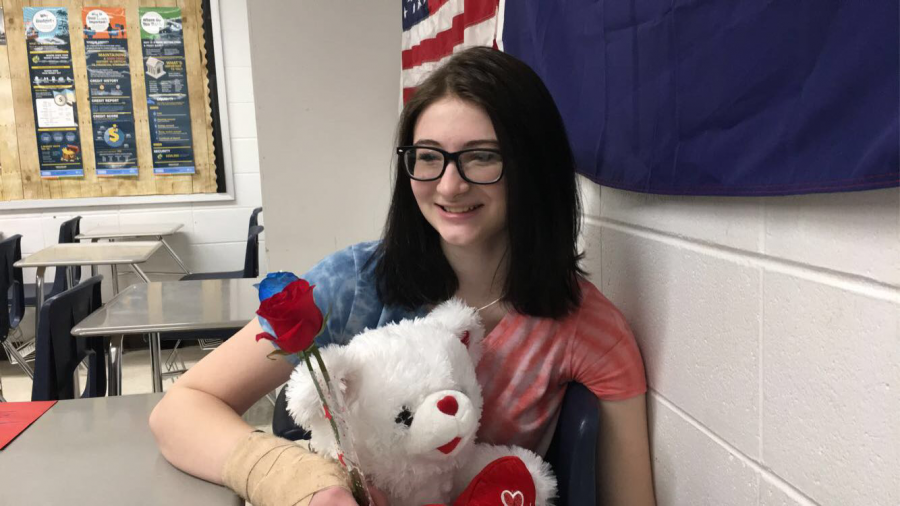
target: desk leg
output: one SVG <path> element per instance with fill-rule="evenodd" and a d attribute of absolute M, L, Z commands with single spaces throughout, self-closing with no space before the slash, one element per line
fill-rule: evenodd
<path fill-rule="evenodd" d="M 81 398 L 82 391 L 80 387 L 79 366 L 77 364 L 72 374 L 73 390 L 74 395 L 73 396 L 74 399 L 78 399 Z"/>
<path fill-rule="evenodd" d="M 123 335 L 116 335 L 110 337 L 107 356 L 108 386 L 108 396 L 120 396 L 122 393 L 122 357 Z"/>
<path fill-rule="evenodd" d="M 111 279 L 112 285 L 113 295 L 119 294 L 118 272 L 117 265 L 113 264 L 111 266 L 111 273 L 112 281 Z"/>
<path fill-rule="evenodd" d="M 149 277 L 140 269 L 137 264 L 131 264 L 131 266 L 134 271 L 145 283 L 149 283 L 150 281 Z"/>
<path fill-rule="evenodd" d="M 75 266 L 67 266 L 65 267 L 56 267 L 58 268 L 62 268 L 66 269 L 66 289 L 70 289 L 74 287 L 75 283 L 74 272 Z"/>
<path fill-rule="evenodd" d="M 151 360 L 151 372 L 153 384 L 153 392 L 162 392 L 162 374 L 160 360 L 160 333 L 153 333 L 149 335 Z M 137 264 L 130 264 L 133 270 L 144 282 L 149 283 L 150 281 L 146 274 L 140 268 Z"/>
<path fill-rule="evenodd" d="M 160 333 L 153 333 L 149 335 L 150 342 L 151 364 L 151 372 L 153 384 L 153 392 L 155 393 L 163 391 L 162 382 L 162 376 L 160 358 Z"/>
<path fill-rule="evenodd" d="M 96 276 L 98 273 L 98 265 L 92 263 L 91 268 L 91 277 Z M 92 242 L 90 243 L 96 243 L 98 239 L 94 239 L 90 241 Z"/>
<path fill-rule="evenodd" d="M 37 267 L 35 280 L 36 282 L 36 287 L 35 322 L 35 339 L 37 339 L 39 332 L 39 326 L 41 310 L 44 302 L 44 274 L 47 267 Z"/>
<path fill-rule="evenodd" d="M 162 236 L 156 236 L 156 239 L 160 241 L 164 247 L 168 250 L 169 253 L 172 257 L 178 264 L 185 274 L 190 274 L 190 272 L 187 268 L 183 262 L 177 255 L 171 247 L 165 240 Z"/>

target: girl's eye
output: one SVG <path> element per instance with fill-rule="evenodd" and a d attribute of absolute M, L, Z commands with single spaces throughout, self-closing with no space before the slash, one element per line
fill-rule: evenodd
<path fill-rule="evenodd" d="M 410 410 L 405 406 L 404 406 L 402 410 L 395 419 L 395 423 L 405 425 L 406 427 L 410 427 L 413 420 L 413 416 Z"/>
<path fill-rule="evenodd" d="M 500 157 L 496 153 L 490 152 L 473 152 L 473 160 L 482 163 L 494 163 L 499 162 Z"/>
<path fill-rule="evenodd" d="M 428 163 L 439 161 L 440 157 L 438 155 L 429 153 L 424 153 L 417 156 L 417 161 Z"/>

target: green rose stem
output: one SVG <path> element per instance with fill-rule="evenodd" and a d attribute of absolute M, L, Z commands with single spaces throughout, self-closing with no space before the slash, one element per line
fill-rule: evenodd
<path fill-rule="evenodd" d="M 331 380 L 321 356 L 317 345 L 314 342 L 308 349 L 299 353 L 299 354 L 306 364 L 314 383 L 316 390 L 325 409 L 337 443 L 338 447 L 342 449 L 342 444 L 338 427 L 333 415 L 333 411 L 329 406 L 323 391 L 321 387 L 309 357 L 314 356 L 320 368 L 326 385 L 331 391 L 332 385 Z M 352 493 L 357 503 L 363 506 L 369 506 L 374 504 L 370 497 L 358 468 L 355 466 L 349 469 Z M 357 458 L 355 454 L 355 449 L 352 449 L 354 461 Z"/>

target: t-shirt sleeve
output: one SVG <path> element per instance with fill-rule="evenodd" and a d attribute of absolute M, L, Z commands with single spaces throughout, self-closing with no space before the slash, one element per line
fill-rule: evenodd
<path fill-rule="evenodd" d="M 316 339 L 316 343 L 321 347 L 331 344 L 344 344 L 346 339 L 344 330 L 348 319 L 352 310 L 355 297 L 358 274 L 357 269 L 357 261 L 354 250 L 355 245 L 332 254 L 320 261 L 300 277 L 314 286 L 313 293 L 315 303 L 324 314 L 329 316 L 322 332 Z M 284 358 L 295 365 L 299 364 L 299 358 L 295 355 L 289 355 Z"/>
<path fill-rule="evenodd" d="M 619 310 L 592 285 L 587 283 L 583 284 L 583 300 L 577 316 L 578 320 L 566 351 L 569 373 L 573 380 L 583 384 L 599 398 L 603 400 L 622 400 L 645 393 L 647 389 L 645 371 L 640 351 L 632 332 Z"/>

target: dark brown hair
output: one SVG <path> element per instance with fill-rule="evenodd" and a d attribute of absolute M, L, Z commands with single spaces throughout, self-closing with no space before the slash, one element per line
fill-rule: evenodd
<path fill-rule="evenodd" d="M 581 298 L 578 276 L 583 273 L 578 264 L 582 256 L 577 250 L 581 211 L 573 155 L 561 116 L 552 97 L 538 75 L 524 63 L 505 53 L 486 47 L 476 47 L 459 52 L 421 83 L 403 109 L 397 132 L 397 145 L 411 145 L 417 119 L 428 106 L 445 97 L 454 96 L 478 106 L 487 112 L 497 135 L 504 162 L 504 176 L 507 186 L 507 226 L 510 244 L 506 259 L 508 267 L 503 294 L 504 300 L 520 313 L 540 317 L 562 317 L 578 306 Z M 398 159 L 392 198 L 382 241 L 374 257 L 379 294 L 385 304 L 415 308 L 424 304 L 436 304 L 450 298 L 458 288 L 458 280 L 442 251 L 438 234 L 424 218 L 417 205 L 407 176 Z"/>

